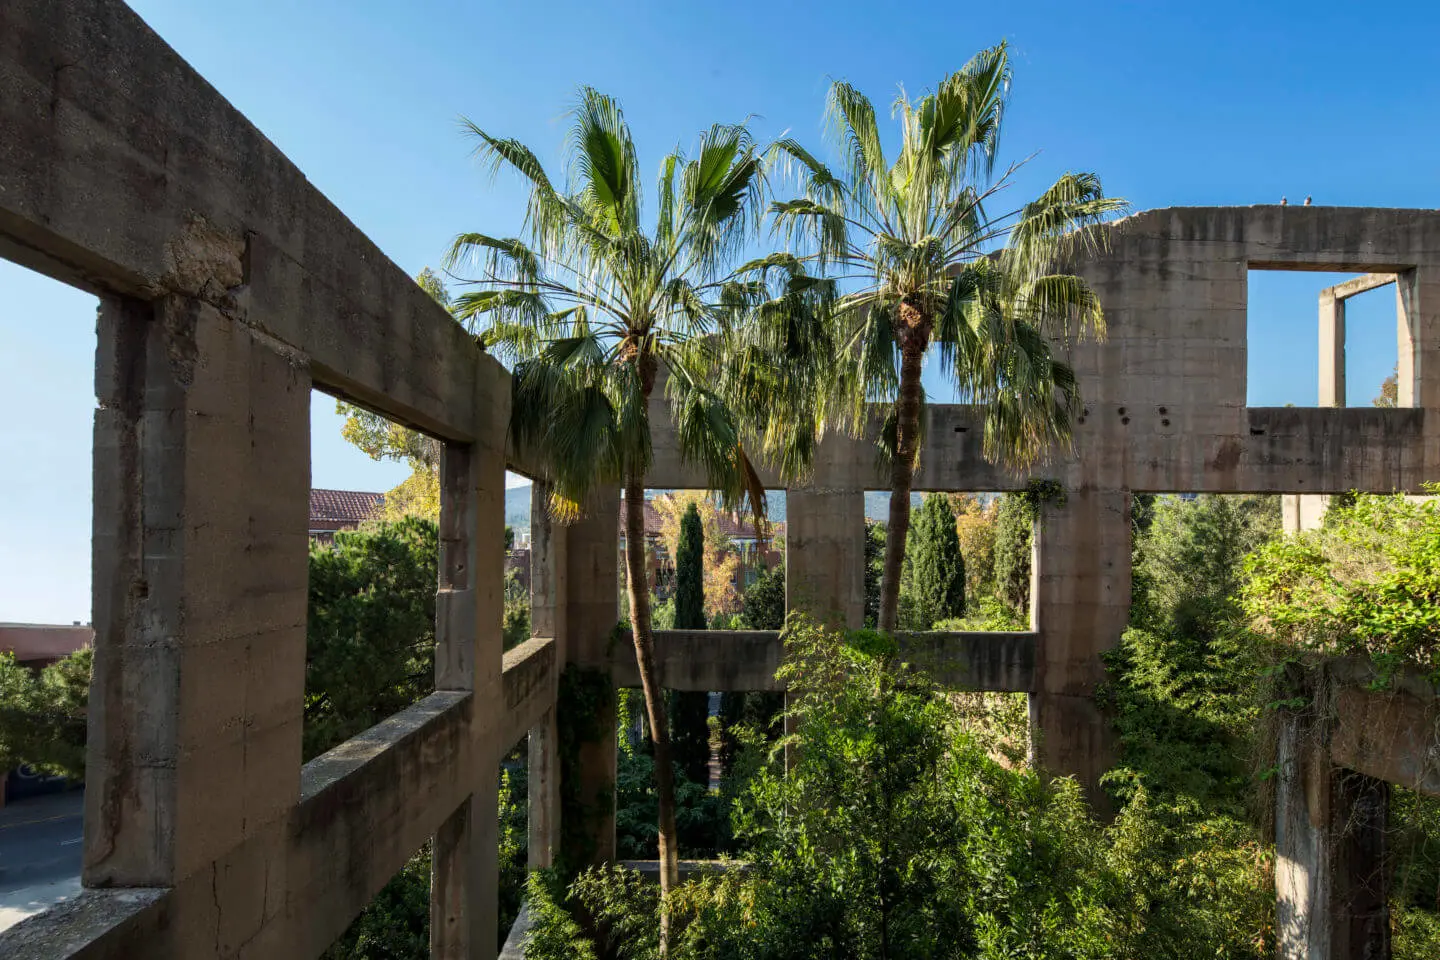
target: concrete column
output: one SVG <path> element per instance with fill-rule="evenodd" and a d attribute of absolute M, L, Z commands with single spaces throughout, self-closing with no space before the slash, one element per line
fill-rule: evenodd
<path fill-rule="evenodd" d="M 567 528 L 551 519 L 548 511 L 549 485 L 536 480 L 531 486 L 531 614 L 532 636 L 551 637 L 559 644 L 566 636 L 566 605 L 568 574 L 566 556 Z M 565 663 L 565 651 L 557 647 L 556 663 Z"/>
<path fill-rule="evenodd" d="M 854 629 L 864 625 L 864 552 L 866 535 L 863 490 L 812 487 L 790 489 L 787 494 L 786 565 L 786 609 L 803 611 L 823 622 Z"/>
<path fill-rule="evenodd" d="M 1346 406 L 1345 315 L 1345 300 L 1336 297 L 1332 289 L 1323 290 L 1319 298 L 1319 395 L 1318 399 L 1320 407 L 1342 407 Z"/>
<path fill-rule="evenodd" d="M 619 561 L 618 538 L 619 494 L 612 489 L 591 506 L 588 517 L 565 528 L 565 613 L 564 646 L 567 662 L 584 670 L 597 670 L 609 675 L 610 640 L 618 619 Z M 579 745 L 573 771 L 562 768 L 561 776 L 577 776 L 575 788 L 576 810 L 566 809 L 561 854 L 567 866 L 578 867 L 615 859 L 615 783 L 617 752 L 613 695 L 607 705 L 596 710 L 588 725 L 599 733 L 597 738 Z M 557 715 L 557 722 L 565 722 L 565 717 Z"/>
<path fill-rule="evenodd" d="M 1390 788 L 1386 782 L 1332 766 L 1316 728 L 1286 714 L 1282 719 L 1278 756 L 1280 770 L 1277 782 L 1276 828 L 1277 954 L 1283 960 L 1328 960 L 1341 957 L 1390 957 L 1389 878 L 1385 854 Z"/>
<path fill-rule="evenodd" d="M 532 635 L 552 638 L 556 646 L 556 664 L 566 664 L 564 644 L 567 632 L 567 529 L 550 518 L 548 511 L 549 486 L 537 480 L 532 486 L 531 521 L 531 613 Z M 552 709 L 542 723 L 530 729 L 528 736 L 528 859 L 531 870 L 545 868 L 553 864 L 560 837 L 560 792 L 556 717 Z M 554 679 L 558 693 L 558 673 Z"/>
<path fill-rule="evenodd" d="M 471 793 L 433 836 L 431 907 L 431 956 L 453 960 L 495 956 L 498 942 L 498 764 L 505 746 L 494 738 L 504 701 L 502 690 L 504 427 L 509 414 L 503 403 L 495 404 L 487 433 L 473 444 L 446 443 L 442 448 L 439 580 L 436 633 L 436 688 L 472 692 L 470 744 L 477 774 Z"/>
<path fill-rule="evenodd" d="M 299 795 L 307 585 L 310 379 L 306 361 L 201 302 L 167 296 L 150 304 L 105 299 L 99 311 L 94 449 L 93 596 L 96 650 L 90 707 L 83 880 L 89 886 L 174 886 L 286 817 Z M 256 902 L 230 905 L 243 914 L 271 908 L 263 883 L 240 894 Z"/>
<path fill-rule="evenodd" d="M 528 864 L 531 869 L 544 869 L 553 864 L 559 838 L 560 800 L 557 743 L 558 734 L 554 710 L 548 711 L 542 723 L 530 729 L 528 739 L 528 767 L 527 771 L 528 791 Z"/>
<path fill-rule="evenodd" d="M 1127 490 L 1068 490 L 1064 505 L 1045 505 L 1037 525 L 1032 563 L 1032 627 L 1038 631 L 1036 658 L 1036 689 L 1030 698 L 1032 754 L 1041 767 L 1054 775 L 1076 775 L 1098 811 L 1108 810 L 1098 779 L 1115 763 L 1114 728 L 1094 703 L 1095 691 L 1106 676 L 1101 654 L 1115 647 L 1128 622 L 1131 585 L 1131 536 L 1130 495 Z"/>

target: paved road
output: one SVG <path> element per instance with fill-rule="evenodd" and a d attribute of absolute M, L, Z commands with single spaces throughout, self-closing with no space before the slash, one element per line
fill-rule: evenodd
<path fill-rule="evenodd" d="M 13 802 L 0 810 L 0 931 L 25 918 L 43 910 L 57 901 L 78 894 L 80 885 L 83 791 L 76 790 L 60 794 L 51 794 Z"/>
<path fill-rule="evenodd" d="M 0 893 L 78 876 L 80 872 L 83 805 L 83 791 L 74 790 L 15 801 L 0 810 Z"/>

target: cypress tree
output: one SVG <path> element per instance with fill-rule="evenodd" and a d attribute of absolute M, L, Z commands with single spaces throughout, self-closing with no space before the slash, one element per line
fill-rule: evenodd
<path fill-rule="evenodd" d="M 929 629 L 938 621 L 963 615 L 965 604 L 965 568 L 960 549 L 954 513 L 946 496 L 930 495 L 925 498 L 907 538 L 907 546 L 902 575 L 902 594 L 906 598 L 912 627 L 916 629 Z"/>
<path fill-rule="evenodd" d="M 1001 496 L 997 512 L 997 525 L 994 555 L 994 575 L 997 598 L 1023 616 L 1029 614 L 1030 567 L 1035 510 L 1024 495 L 1011 493 Z"/>
<path fill-rule="evenodd" d="M 682 517 L 675 561 L 676 577 L 674 629 L 705 629 L 703 569 L 704 537 L 703 524 L 696 505 L 691 502 Z"/>
<path fill-rule="evenodd" d="M 672 755 L 686 777 L 693 782 L 709 786 L 710 739 L 708 722 L 709 697 L 707 692 L 673 691 L 669 693 Z M 693 501 L 682 516 L 676 555 L 676 588 L 674 596 L 675 629 L 704 629 L 708 626 L 704 610 L 704 585 L 703 581 L 704 535 L 702 520 Z"/>

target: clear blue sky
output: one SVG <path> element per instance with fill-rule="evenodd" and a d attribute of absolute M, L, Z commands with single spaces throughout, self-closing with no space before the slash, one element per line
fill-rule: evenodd
<path fill-rule="evenodd" d="M 504 234 L 518 230 L 522 201 L 510 179 L 492 183 L 476 171 L 455 120 L 463 113 L 497 133 L 518 136 L 558 169 L 567 107 L 577 84 L 589 83 L 622 100 L 650 171 L 664 151 L 713 121 L 753 116 L 762 140 L 787 129 L 812 144 L 820 140 L 823 97 L 830 78 L 848 78 L 885 106 L 900 84 L 917 93 L 1001 37 L 1013 45 L 1016 80 L 1004 147 L 1007 160 L 1040 150 L 1014 192 L 1019 198 L 1066 169 L 1091 169 L 1138 208 L 1193 204 L 1251 204 L 1312 196 L 1321 204 L 1435 207 L 1440 159 L 1440 76 L 1433 68 L 1440 12 L 1433 3 L 1401 3 L 1373 9 L 1335 2 L 996 4 L 723 3 L 505 4 L 446 2 L 136 0 L 133 5 L 156 30 L 300 166 L 306 175 L 408 272 L 437 263 L 449 238 L 464 228 Z M 0 262 L 0 440 L 8 455 L 0 490 L 0 621 L 88 619 L 93 299 Z M 1251 404 L 1315 403 L 1315 291 L 1331 277 L 1284 274 L 1252 281 Z M 383 490 L 403 478 L 403 467 L 374 464 L 341 442 L 332 402 L 320 396 L 313 416 L 313 485 Z M 1393 298 L 1386 292 L 1357 301 L 1351 313 L 1351 404 L 1366 403 L 1394 362 Z"/>

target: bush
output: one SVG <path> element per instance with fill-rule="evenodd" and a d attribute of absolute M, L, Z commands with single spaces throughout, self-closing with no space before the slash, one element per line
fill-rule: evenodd
<path fill-rule="evenodd" d="M 791 718 L 796 727 L 795 763 L 787 773 L 777 752 L 762 759 L 735 811 L 736 834 L 746 843 L 746 868 L 681 884 L 669 905 L 674 928 L 670 955 L 678 960 L 919 957 L 1047 958 L 1258 957 L 1268 948 L 1269 893 L 1264 852 L 1240 832 L 1206 835 L 1206 824 L 1177 822 L 1138 790 L 1112 826 L 1092 819 L 1076 784 L 998 763 L 967 728 L 967 717 L 921 673 L 896 661 L 886 638 L 871 633 L 845 637 L 792 618 L 782 676 L 792 684 Z M 570 911 L 554 910 L 553 893 L 527 955 L 535 960 L 574 955 L 654 957 L 657 951 L 656 888 L 634 874 L 610 868 L 583 874 L 563 897 Z M 575 945 L 582 926 L 588 946 Z"/>
<path fill-rule="evenodd" d="M 1255 631 L 1280 643 L 1330 654 L 1366 656 L 1388 672 L 1407 664 L 1427 672 L 1433 680 L 1440 680 L 1440 501 L 1417 501 L 1402 496 L 1355 495 L 1351 504 L 1330 511 L 1323 528 L 1276 541 L 1259 551 L 1246 566 L 1248 577 L 1242 598 Z M 1432 491 L 1440 494 L 1440 486 L 1430 485 Z"/>

